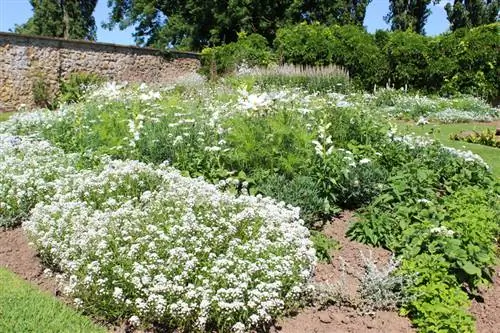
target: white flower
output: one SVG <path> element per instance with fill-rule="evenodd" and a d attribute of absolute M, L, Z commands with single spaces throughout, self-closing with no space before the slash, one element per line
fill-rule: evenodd
<path fill-rule="evenodd" d="M 134 315 L 130 317 L 128 321 L 130 325 L 134 327 L 138 327 L 140 324 L 140 320 L 138 316 Z"/>
<path fill-rule="evenodd" d="M 371 162 L 371 160 L 367 158 L 362 158 L 364 159 L 359 160 L 359 164 L 366 164 Z"/>
<path fill-rule="evenodd" d="M 424 117 L 421 116 L 418 120 L 416 124 L 417 125 L 421 126 L 429 123 L 428 119 Z"/>
<path fill-rule="evenodd" d="M 447 237 L 451 237 L 454 235 L 454 231 L 449 229 L 444 226 L 439 226 L 441 227 L 434 227 L 430 229 L 430 231 L 432 234 L 436 234 Z"/>

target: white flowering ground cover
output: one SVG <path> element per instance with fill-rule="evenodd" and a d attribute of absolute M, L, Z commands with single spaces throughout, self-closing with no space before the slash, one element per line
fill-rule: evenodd
<path fill-rule="evenodd" d="M 369 94 L 312 93 L 296 88 L 262 89 L 247 82 L 212 85 L 189 82 L 182 85 L 155 88 L 109 83 L 92 93 L 81 103 L 63 106 L 55 111 L 42 110 L 21 113 L 0 124 L 0 224 L 9 227 L 21 223 L 44 261 L 60 275 L 67 293 L 79 308 L 90 314 L 113 321 L 125 320 L 137 327 L 159 326 L 191 332 L 201 331 L 240 332 L 268 327 L 274 319 L 311 300 L 311 280 L 316 262 L 315 251 L 309 230 L 320 220 L 329 219 L 340 207 L 357 208 L 366 206 L 389 188 L 400 170 L 410 172 L 413 162 L 435 177 L 420 180 L 430 186 L 416 194 L 451 191 L 457 186 L 482 185 L 481 179 L 489 175 L 489 168 L 478 155 L 449 148 L 422 137 L 404 136 L 389 127 L 387 119 L 438 115 L 446 110 L 446 119 L 462 118 L 468 107 L 483 120 L 498 116 L 498 112 L 477 99 L 465 98 L 451 100 L 410 96 L 390 90 Z M 285 193 L 285 188 L 296 188 L 300 193 Z"/>
<path fill-rule="evenodd" d="M 18 223 L 27 217 L 30 210 L 37 202 L 50 199 L 55 190 L 52 181 L 65 176 L 75 173 L 76 154 L 66 154 L 60 149 L 53 146 L 48 141 L 39 141 L 24 137 L 0 134 L 0 227 L 8 227 Z"/>
<path fill-rule="evenodd" d="M 244 331 L 249 328 L 269 324 L 273 318 L 301 300 L 305 294 L 315 261 L 315 256 L 308 230 L 299 218 L 298 209 L 277 204 L 272 199 L 242 195 L 238 197 L 221 191 L 200 179 L 192 179 L 181 176 L 178 171 L 161 166 L 156 167 L 133 161 L 111 161 L 100 170 L 78 173 L 55 182 L 56 192 L 50 202 L 38 204 L 24 227 L 45 260 L 64 272 L 68 282 L 66 292 L 74 297 L 76 305 L 103 316 L 119 318 L 124 316 L 136 324 L 161 322 L 188 331 L 202 331 L 215 327 L 223 330 Z"/>

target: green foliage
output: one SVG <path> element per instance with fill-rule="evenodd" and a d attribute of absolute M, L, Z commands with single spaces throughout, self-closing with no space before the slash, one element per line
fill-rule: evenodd
<path fill-rule="evenodd" d="M 473 317 L 467 312 L 470 302 L 467 295 L 460 287 L 456 280 L 448 273 L 449 269 L 449 265 L 443 257 L 439 255 L 429 254 L 422 254 L 410 260 L 404 260 L 401 268 L 398 274 L 414 276 L 413 285 L 408 288 L 407 293 L 417 296 L 402 307 L 401 314 L 410 316 L 413 322 L 418 328 L 420 332 L 432 333 L 443 332 L 472 332 L 475 330 Z"/>
<path fill-rule="evenodd" d="M 493 23 L 498 21 L 498 13 L 500 9 L 500 1 L 496 0 L 470 0 L 466 1 L 462 0 L 456 0 L 453 4 L 449 3 L 446 4 L 445 8 L 448 20 L 450 23 L 450 29 L 453 31 L 462 28 L 471 28 L 486 24 Z"/>
<path fill-rule="evenodd" d="M 416 33 L 409 31 L 397 31 L 391 34 L 388 42 L 385 47 L 388 62 L 389 62 L 390 73 L 388 77 L 391 83 L 396 85 L 396 87 L 403 87 L 406 85 L 417 89 L 422 87 L 426 87 L 427 81 L 427 74 L 429 51 L 429 39 Z"/>
<path fill-rule="evenodd" d="M 15 26 L 15 32 L 25 34 L 55 37 L 62 37 L 66 39 L 75 39 L 96 40 L 96 27 L 93 12 L 97 4 L 97 0 L 31 0 L 30 3 L 33 7 L 34 15 L 24 24 Z"/>
<path fill-rule="evenodd" d="M 315 135 L 305 127 L 299 114 L 291 114 L 287 109 L 269 113 L 266 117 L 257 117 L 245 115 L 237 116 L 229 119 L 226 126 L 233 129 L 226 137 L 227 144 L 231 148 L 224 160 L 228 170 L 241 170 L 248 174 L 256 170 L 266 170 L 283 174 L 288 177 L 306 172 L 308 167 L 308 162 L 312 156 L 311 142 Z"/>
<path fill-rule="evenodd" d="M 414 161 L 398 167 L 395 175 L 389 178 L 388 185 L 380 196 L 362 211 L 361 219 L 353 224 L 348 231 L 349 236 L 359 241 L 389 248 L 404 260 L 398 274 L 405 276 L 415 276 L 412 286 L 408 290 L 411 300 L 403 306 L 402 313 L 411 316 L 413 322 L 424 332 L 456 332 L 473 331 L 473 318 L 466 312 L 469 305 L 468 294 L 461 289 L 463 285 L 473 295 L 480 285 L 491 281 L 496 257 L 496 240 L 500 234 L 500 219 L 499 194 L 491 184 L 479 165 L 457 163 L 445 152 L 433 151 L 432 148 L 420 150 L 419 156 L 414 154 Z M 401 149 L 400 154 L 405 155 Z"/>
<path fill-rule="evenodd" d="M 333 57 L 335 45 L 338 44 L 335 37 L 332 32 L 327 26 L 316 23 L 312 24 L 301 23 L 303 24 L 294 25 L 282 28 L 278 30 L 274 42 L 274 46 L 281 62 L 302 65 L 312 65 L 316 66 L 323 65 L 327 65 L 333 63 Z"/>
<path fill-rule="evenodd" d="M 53 108 L 53 99 L 49 84 L 44 74 L 37 71 L 32 79 L 32 85 L 31 87 L 33 99 L 34 104 L 38 107 L 47 108 Z"/>
<path fill-rule="evenodd" d="M 464 135 L 462 133 L 458 133 L 450 135 L 450 139 L 460 141 L 464 141 L 466 142 L 479 144 L 488 146 L 500 148 L 500 140 L 498 140 L 496 135 L 496 131 L 491 129 L 486 129 L 485 131 L 479 132 L 474 131 L 470 134 Z"/>
<path fill-rule="evenodd" d="M 89 73 L 81 72 L 83 73 L 74 73 L 70 74 L 68 78 L 60 83 L 59 94 L 58 99 L 60 103 L 73 103 L 81 101 L 88 89 L 94 87 L 99 84 L 103 83 L 104 79 L 97 74 Z"/>
<path fill-rule="evenodd" d="M 500 22 L 466 31 L 461 30 L 437 38 L 433 45 L 433 58 L 429 69 L 432 79 L 443 84 L 437 83 L 437 88 L 443 93 L 454 94 L 461 93 L 479 96 L 491 101 L 497 99 L 500 88 L 498 79 L 500 72 L 498 65 L 500 50 Z"/>
<path fill-rule="evenodd" d="M 274 44 L 279 57 L 282 62 L 304 65 L 323 65 L 334 64 L 339 65 L 347 69 L 351 78 L 355 80 L 358 86 L 369 89 L 373 88 L 373 84 L 381 84 L 385 78 L 387 66 L 384 56 L 376 44 L 372 36 L 362 29 L 356 26 L 334 26 L 330 27 L 318 24 L 302 24 L 279 29 Z"/>
<path fill-rule="evenodd" d="M 424 28 L 428 17 L 431 13 L 429 6 L 432 0 L 390 0 L 389 13 L 384 18 L 387 23 L 391 23 L 391 30 L 413 31 L 419 34 L 424 34 L 425 32 Z"/>
<path fill-rule="evenodd" d="M 382 84 L 387 76 L 388 64 L 385 56 L 382 50 L 377 45 L 373 36 L 368 33 L 362 28 L 353 26 L 336 26 L 331 28 L 336 39 L 332 60 L 334 64 L 340 65 L 347 69 L 351 78 L 355 81 L 356 85 L 370 91 L 374 85 Z"/>
<path fill-rule="evenodd" d="M 250 66 L 266 66 L 274 61 L 274 57 L 265 38 L 257 34 L 247 35 L 243 33 L 239 35 L 237 42 L 211 48 L 205 48 L 202 52 L 202 72 L 213 77 L 219 74 L 234 72 L 238 66 L 244 64 Z"/>
<path fill-rule="evenodd" d="M 331 252 L 339 248 L 339 243 L 333 239 L 318 231 L 312 230 L 310 238 L 316 251 L 316 255 L 318 259 L 322 262 L 326 262 L 331 263 L 332 259 Z"/>
<path fill-rule="evenodd" d="M 135 36 L 137 43 L 144 45 L 154 45 L 161 48 L 171 45 L 186 49 L 199 50 L 206 46 L 217 46 L 234 42 L 238 39 L 237 35 L 241 32 L 261 34 L 270 42 L 274 39 L 277 30 L 284 25 L 298 23 L 305 20 L 316 21 L 326 24 L 354 24 L 362 27 L 367 7 L 371 0 L 341 0 L 332 2 L 323 0 L 305 1 L 288 0 L 276 2 L 269 1 L 213 0 L 200 2 L 192 0 L 174 2 L 170 1 L 162 1 L 140 0 L 135 1 L 109 0 L 108 4 L 112 11 L 108 27 L 112 27 L 119 23 L 120 27 L 135 26 L 136 30 Z"/>
<path fill-rule="evenodd" d="M 257 185 L 255 192 L 268 196 L 292 205 L 301 208 L 300 216 L 311 229 L 316 223 L 326 219 L 338 211 L 333 209 L 325 212 L 324 201 L 320 194 L 316 183 L 312 177 L 300 175 L 289 180 L 285 176 L 277 174 L 272 174 L 264 178 L 262 175 L 254 175 Z"/>

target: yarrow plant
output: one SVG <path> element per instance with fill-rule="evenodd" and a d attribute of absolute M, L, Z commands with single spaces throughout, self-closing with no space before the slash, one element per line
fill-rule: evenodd
<path fill-rule="evenodd" d="M 264 197 L 243 195 L 237 197 L 220 191 L 202 180 L 183 177 L 178 171 L 164 166 L 157 167 L 133 161 L 113 161 L 98 170 L 79 173 L 57 181 L 57 190 L 51 202 L 38 204 L 24 227 L 44 259 L 63 272 L 67 282 L 66 292 L 76 299 L 80 307 L 97 314 L 112 318 L 127 317 L 134 325 L 160 323 L 187 331 L 204 331 L 210 329 L 239 332 L 269 324 L 273 318 L 299 303 L 306 293 L 315 262 L 315 254 L 307 229 L 299 218 L 299 210 Z"/>

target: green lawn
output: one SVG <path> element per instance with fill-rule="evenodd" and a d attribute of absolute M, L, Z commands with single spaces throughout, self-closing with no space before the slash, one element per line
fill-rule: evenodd
<path fill-rule="evenodd" d="M 486 128 L 495 129 L 496 127 L 486 123 L 482 124 L 475 123 L 473 124 L 466 123 L 452 124 L 429 124 L 422 126 L 417 126 L 412 123 L 399 123 L 398 126 L 402 129 L 409 133 L 414 133 L 420 135 L 429 134 L 430 137 L 441 142 L 445 145 L 459 149 L 469 150 L 481 156 L 491 167 L 494 175 L 498 178 L 500 178 L 500 149 L 492 147 L 460 141 L 455 141 L 450 139 L 450 135 L 464 131 L 472 130 L 481 131 L 485 130 Z"/>
<path fill-rule="evenodd" d="M 0 268 L 0 332 L 5 333 L 28 333 L 32 332 L 41 333 L 75 333 L 79 332 L 86 333 L 103 333 L 107 331 L 93 324 L 89 318 L 84 317 L 55 298 L 50 295 L 41 292 L 5 269 Z"/>
<path fill-rule="evenodd" d="M 4 121 L 8 119 L 12 114 L 11 112 L 0 112 L 0 121 Z"/>

